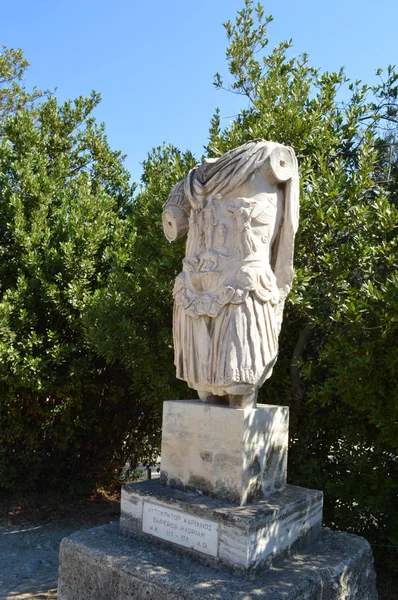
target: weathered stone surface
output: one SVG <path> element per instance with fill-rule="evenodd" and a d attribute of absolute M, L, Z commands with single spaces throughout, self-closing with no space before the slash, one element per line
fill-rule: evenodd
<path fill-rule="evenodd" d="M 256 409 L 236 409 L 186 400 L 164 402 L 163 411 L 161 458 L 161 478 L 163 483 L 175 488 L 196 490 L 243 505 L 260 499 L 264 499 L 285 486 L 286 479 L 288 441 L 288 427 L 289 411 L 288 407 L 269 405 L 258 405 Z"/>
<path fill-rule="evenodd" d="M 364 539 L 348 534 L 323 530 L 321 537 L 308 551 L 286 561 L 281 565 L 248 577 L 236 576 L 227 571 L 212 568 L 193 561 L 187 556 L 182 556 L 139 539 L 131 540 L 119 534 L 117 523 L 77 533 L 63 540 L 61 546 L 58 600 L 183 600 L 288 600 L 377 600 L 372 553 L 368 544 Z"/>
<path fill-rule="evenodd" d="M 270 377 L 278 355 L 278 340 L 285 299 L 291 287 L 293 275 L 293 246 L 298 223 L 299 190 L 297 161 L 293 149 L 273 142 L 256 139 L 230 151 L 218 158 L 205 159 L 193 168 L 185 179 L 174 186 L 164 206 L 163 225 L 167 240 L 173 241 L 188 233 L 183 269 L 176 279 L 173 292 L 174 302 L 173 335 L 177 376 L 198 392 L 200 399 L 206 402 L 223 402 L 242 407 L 255 406 L 258 388 Z"/>
<path fill-rule="evenodd" d="M 220 499 L 208 497 L 197 493 L 171 489 L 161 485 L 158 479 L 134 484 L 128 484 L 122 488 L 120 527 L 124 535 L 149 539 L 154 543 L 173 548 L 177 552 L 186 553 L 208 564 L 223 565 L 230 568 L 244 570 L 252 570 L 268 566 L 316 539 L 322 525 L 322 492 L 288 485 L 283 490 L 272 495 L 268 500 L 240 507 Z M 193 538 L 199 542 L 214 543 L 213 536 L 217 531 L 218 539 L 218 546 L 216 554 L 202 548 L 200 544 L 193 545 L 190 540 L 181 540 L 180 535 L 185 534 L 184 528 L 187 524 L 195 530 L 195 520 L 202 519 L 213 524 L 212 531 L 207 534 L 198 524 L 197 533 L 192 532 Z M 160 508 L 157 520 L 150 522 L 154 527 L 159 524 L 159 531 L 151 534 L 149 529 L 143 530 L 143 518 L 144 508 L 147 504 Z M 162 527 L 164 535 L 159 539 Z"/>

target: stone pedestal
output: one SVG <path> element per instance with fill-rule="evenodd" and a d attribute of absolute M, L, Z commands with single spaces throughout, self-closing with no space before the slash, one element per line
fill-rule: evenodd
<path fill-rule="evenodd" d="M 58 600 L 273 600 L 377 600 L 372 553 L 368 543 L 362 538 L 348 534 L 323 530 L 317 542 L 288 559 L 280 566 L 261 570 L 253 577 L 242 577 L 240 572 L 234 573 L 202 564 L 186 555 L 182 556 L 140 538 L 130 539 L 120 534 L 118 524 L 114 524 L 79 532 L 62 541 L 60 555 L 60 576 L 58 590 Z"/>
<path fill-rule="evenodd" d="M 266 498 L 272 494 L 283 489 L 286 483 L 288 439 L 288 408 L 270 405 L 258 405 L 256 409 L 239 409 L 208 404 L 198 401 L 169 401 L 164 403 L 162 430 L 161 463 L 161 482 L 178 489 L 199 491 L 240 505 Z"/>
<path fill-rule="evenodd" d="M 314 600 L 377 600 L 372 555 L 367 541 L 355 536 L 322 530 L 322 492 L 286 485 L 286 472 L 288 433 L 288 408 L 260 405 L 255 409 L 237 409 L 191 401 L 171 401 L 164 404 L 161 465 L 160 479 L 126 485 L 122 488 L 120 530 L 112 526 L 93 529 L 64 540 L 61 547 L 58 600 L 124 600 L 128 598 L 152 600 L 225 600 Z"/>
<path fill-rule="evenodd" d="M 202 495 L 196 492 L 191 493 L 167 488 L 155 480 L 124 486 L 122 490 L 120 524 L 122 533 L 133 538 L 151 539 L 159 545 L 171 548 L 176 552 L 189 555 L 207 564 L 248 571 L 266 567 L 315 540 L 321 530 L 322 520 L 322 492 L 287 485 L 282 491 L 274 493 L 268 500 L 240 507 L 222 500 Z"/>

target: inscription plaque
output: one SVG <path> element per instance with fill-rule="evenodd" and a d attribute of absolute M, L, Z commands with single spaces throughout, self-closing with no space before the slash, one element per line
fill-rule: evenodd
<path fill-rule="evenodd" d="M 207 520 L 161 505 L 155 504 L 148 502 L 144 502 L 143 511 L 143 521 L 142 528 L 143 532 L 165 540 L 212 556 L 217 558 L 218 552 L 218 524 L 212 521 Z"/>

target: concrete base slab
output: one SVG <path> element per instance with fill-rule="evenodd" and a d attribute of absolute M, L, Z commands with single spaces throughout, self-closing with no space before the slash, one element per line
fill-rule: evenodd
<path fill-rule="evenodd" d="M 323 530 L 317 542 L 312 545 L 310 550 L 287 560 L 281 565 L 247 577 L 201 564 L 186 556 L 181 556 L 140 539 L 129 539 L 119 533 L 119 525 L 115 523 L 76 533 L 62 541 L 60 555 L 60 575 L 58 591 L 58 600 L 203 600 L 298 600 L 377 600 L 372 553 L 368 543 L 362 538 L 349 534 Z"/>
<path fill-rule="evenodd" d="M 227 501 L 202 495 L 196 492 L 189 492 L 168 488 L 156 480 L 129 484 L 122 487 L 120 527 L 124 535 L 149 539 L 154 543 L 170 547 L 177 552 L 182 552 L 208 564 L 221 565 L 234 569 L 249 570 L 262 569 L 282 559 L 315 540 L 321 530 L 323 493 L 319 491 L 288 485 L 282 491 L 274 493 L 268 500 L 242 506 L 237 506 Z"/>

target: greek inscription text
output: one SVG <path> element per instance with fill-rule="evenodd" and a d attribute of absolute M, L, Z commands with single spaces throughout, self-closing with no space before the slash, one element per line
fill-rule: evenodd
<path fill-rule="evenodd" d="M 174 510 L 147 502 L 144 502 L 143 515 L 143 532 L 170 542 L 216 557 L 218 552 L 218 524 L 198 517 L 193 517 L 178 510 Z"/>

